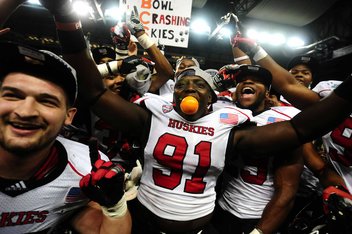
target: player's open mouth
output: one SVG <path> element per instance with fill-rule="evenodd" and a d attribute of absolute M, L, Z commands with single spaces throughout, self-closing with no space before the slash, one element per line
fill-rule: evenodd
<path fill-rule="evenodd" d="M 249 87 L 244 87 L 241 92 L 243 94 L 254 94 L 255 92 L 255 90 Z"/>

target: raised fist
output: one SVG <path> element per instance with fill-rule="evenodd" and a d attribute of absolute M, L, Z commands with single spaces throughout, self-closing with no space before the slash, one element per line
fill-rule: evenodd
<path fill-rule="evenodd" d="M 219 72 L 215 75 L 213 77 L 213 81 L 215 85 L 217 88 L 217 90 L 221 92 L 226 90 L 232 87 L 236 86 L 236 77 L 240 72 L 240 66 L 236 64 L 228 64 L 230 65 L 226 65 L 219 69 Z"/>
<path fill-rule="evenodd" d="M 115 164 L 109 161 L 107 162 L 103 160 L 98 159 L 93 166 L 92 171 L 80 180 L 80 188 L 88 198 L 92 200 L 107 208 L 112 207 L 119 202 L 124 194 L 124 178 L 125 170 L 119 164 Z"/>
<path fill-rule="evenodd" d="M 118 25 L 112 26 L 110 31 L 112 40 L 112 41 L 118 53 L 126 54 L 127 56 L 128 52 L 128 46 L 130 42 L 130 37 L 131 35 L 126 24 Z"/>

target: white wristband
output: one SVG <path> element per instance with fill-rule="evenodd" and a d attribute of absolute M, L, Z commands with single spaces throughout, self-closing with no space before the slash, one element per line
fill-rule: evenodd
<path fill-rule="evenodd" d="M 155 44 L 153 40 L 145 33 L 143 34 L 137 38 L 139 43 L 144 49 L 148 49 L 153 45 Z"/>
<path fill-rule="evenodd" d="M 102 64 L 97 65 L 97 67 L 102 77 L 105 77 L 109 75 L 116 75 L 116 74 L 118 70 L 118 62 L 116 61 L 110 61 L 110 62 Z"/>
<path fill-rule="evenodd" d="M 102 211 L 104 215 L 113 218 L 117 218 L 121 217 L 125 215 L 127 211 L 127 203 L 125 197 L 125 195 L 123 195 L 123 196 L 115 206 L 109 208 L 102 206 Z"/>
<path fill-rule="evenodd" d="M 263 234 L 263 233 L 260 229 L 256 228 L 255 228 L 248 234 Z"/>
<path fill-rule="evenodd" d="M 241 61 L 249 59 L 249 56 L 247 55 L 245 55 L 240 57 L 234 58 L 234 62 L 236 63 Z"/>
<path fill-rule="evenodd" d="M 254 54 L 253 59 L 256 63 L 257 62 L 262 59 L 268 55 L 267 53 L 262 47 L 258 46 L 258 49 L 256 53 Z"/>

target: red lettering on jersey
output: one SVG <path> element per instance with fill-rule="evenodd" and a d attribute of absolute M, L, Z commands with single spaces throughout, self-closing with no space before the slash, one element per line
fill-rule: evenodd
<path fill-rule="evenodd" d="M 213 136 L 214 134 L 214 128 L 208 128 L 208 133 L 209 131 L 208 135 L 210 136 Z"/>
<path fill-rule="evenodd" d="M 169 119 L 169 122 L 168 127 L 175 128 L 175 124 L 177 120 L 171 119 Z"/>
<path fill-rule="evenodd" d="M 41 223 L 44 222 L 49 213 L 48 211 L 40 211 L 37 216 L 38 216 L 36 220 L 37 223 Z"/>
<path fill-rule="evenodd" d="M 195 133 L 204 135 L 208 135 L 213 136 L 214 134 L 214 128 L 212 128 L 201 126 L 194 125 L 180 121 L 172 119 L 169 119 L 169 122 L 168 127 L 173 128 L 174 128 L 185 131 Z"/>
<path fill-rule="evenodd" d="M 197 126 L 191 125 L 190 126 L 188 130 L 190 132 L 195 132 L 195 127 Z"/>
<path fill-rule="evenodd" d="M 8 212 L 4 212 L 2 213 L 1 214 L 0 227 L 6 226 L 5 225 L 8 218 L 9 214 Z"/>
<path fill-rule="evenodd" d="M 27 212 L 19 212 L 16 224 L 14 225 L 21 225 L 22 220 L 26 213 Z"/>
<path fill-rule="evenodd" d="M 186 138 L 166 133 L 159 137 L 153 152 L 153 157 L 157 160 L 159 164 L 169 169 L 169 173 L 165 173 L 158 168 L 153 168 L 153 179 L 155 184 L 161 187 L 172 190 L 181 184 L 184 162 L 187 150 L 189 146 L 187 142 Z M 196 194 L 200 194 L 204 192 L 207 182 L 203 181 L 211 165 L 211 152 L 212 142 L 201 141 L 196 145 L 194 147 L 194 155 L 186 155 L 189 157 L 198 157 L 198 163 L 192 176 L 185 181 L 184 192 Z M 170 152 L 166 153 L 168 148 L 173 148 L 171 156 Z"/>
<path fill-rule="evenodd" d="M 189 131 L 189 129 L 190 125 L 188 123 L 184 123 L 183 130 L 185 131 Z"/>
<path fill-rule="evenodd" d="M 329 154 L 332 160 L 333 160 L 347 167 L 351 167 L 352 165 L 352 133 L 351 135 L 352 129 L 352 118 L 348 117 L 347 119 L 331 132 L 330 136 L 334 144 L 340 146 L 342 151 L 343 152 L 339 152 L 335 149 L 331 147 L 329 147 Z"/>
<path fill-rule="evenodd" d="M 21 211 L 19 212 L 6 212 L 0 213 L 0 227 L 9 226 L 13 226 L 31 224 L 35 222 L 40 223 L 44 222 L 47 217 L 49 213 L 48 211 Z"/>
<path fill-rule="evenodd" d="M 265 158 L 261 159 L 250 159 L 246 158 L 245 160 L 247 166 L 256 167 L 257 171 L 256 170 L 256 174 L 251 174 L 250 171 L 244 168 L 242 169 L 241 170 L 240 174 L 242 179 L 247 183 L 259 185 L 262 185 L 266 180 L 268 172 L 268 165 L 269 159 Z"/>
<path fill-rule="evenodd" d="M 27 215 L 24 221 L 23 220 L 23 224 L 30 224 L 34 223 L 34 220 L 36 216 L 35 214 L 38 212 L 35 211 L 29 211 L 27 214 Z"/>

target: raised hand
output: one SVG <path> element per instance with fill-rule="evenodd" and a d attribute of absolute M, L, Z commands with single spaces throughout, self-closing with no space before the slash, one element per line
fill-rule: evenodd
<path fill-rule="evenodd" d="M 110 30 L 112 41 L 118 53 L 120 53 L 126 55 L 128 54 L 128 47 L 130 42 L 130 38 L 131 34 L 126 24 L 121 24 L 123 25 L 116 24 L 118 25 L 113 26 Z"/>
<path fill-rule="evenodd" d="M 137 65 L 142 65 L 146 67 L 151 70 L 152 69 L 151 64 L 149 64 L 141 58 L 135 55 L 131 56 L 130 56 L 122 60 L 122 63 L 120 67 L 119 68 L 119 72 L 122 74 L 127 74 L 134 71 L 136 69 Z"/>
<path fill-rule="evenodd" d="M 151 83 L 151 76 L 152 66 L 142 59 L 136 56 L 130 56 L 122 61 L 122 63 L 118 71 L 122 74 L 126 74 L 126 81 L 130 87 L 142 95 L 148 91 L 150 87 Z"/>
<path fill-rule="evenodd" d="M 242 37 L 241 34 L 242 33 L 237 33 L 235 37 L 233 39 L 231 43 L 233 47 L 238 47 L 256 62 L 257 62 L 267 56 L 267 54 L 265 50 L 260 46 L 258 45 L 254 39 Z"/>
<path fill-rule="evenodd" d="M 119 165 L 117 165 L 109 161 L 108 162 L 98 159 L 95 163 L 93 167 L 91 172 L 83 177 L 80 182 L 80 188 L 89 199 L 98 203 L 102 206 L 109 208 L 114 206 L 120 201 L 124 194 L 124 178 L 125 170 Z"/>
<path fill-rule="evenodd" d="M 238 47 L 244 52 L 248 54 L 249 53 L 253 50 L 258 46 L 255 40 L 253 39 L 242 37 L 241 33 L 237 33 L 232 39 L 231 43 L 233 47 Z"/>
<path fill-rule="evenodd" d="M 214 76 L 213 77 L 213 81 L 215 85 L 217 88 L 217 90 L 221 92 L 226 90 L 232 87 L 236 86 L 236 77 L 240 72 L 240 66 L 236 64 L 228 64 L 230 65 L 226 65 L 219 69 L 219 72 Z"/>
<path fill-rule="evenodd" d="M 131 33 L 136 36 L 137 33 L 143 31 L 144 31 L 144 29 L 143 25 L 140 21 L 139 15 L 136 7 L 134 7 L 134 9 L 131 13 L 130 17 L 127 17 L 126 24 Z"/>

